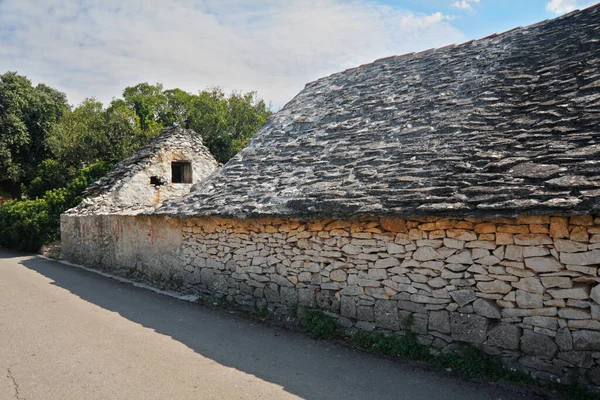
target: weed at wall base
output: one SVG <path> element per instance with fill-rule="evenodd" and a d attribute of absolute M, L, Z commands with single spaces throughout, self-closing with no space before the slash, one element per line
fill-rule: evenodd
<path fill-rule="evenodd" d="M 302 326 L 308 330 L 310 336 L 317 339 L 331 339 L 342 336 L 343 328 L 339 325 L 337 323 L 334 318 L 326 315 L 319 311 L 313 310 L 303 310 L 303 312 L 299 315 Z"/>
<path fill-rule="evenodd" d="M 500 358 L 488 354 L 466 343 L 459 343 L 456 352 L 449 354 L 432 354 L 431 347 L 419 343 L 417 334 L 410 331 L 400 334 L 389 335 L 379 332 L 370 332 L 360 331 L 348 336 L 343 336 L 343 328 L 337 324 L 335 319 L 316 310 L 304 310 L 299 314 L 302 326 L 307 329 L 311 337 L 318 339 L 327 339 L 340 338 L 368 352 L 377 354 L 395 356 L 403 359 L 423 362 L 437 369 L 455 372 L 471 378 L 484 378 L 493 381 L 506 381 L 524 385 L 541 385 L 541 383 L 527 373 L 509 368 Z M 556 384 L 543 384 L 564 395 L 570 400 L 600 400 L 600 394 L 592 392 L 585 387 L 575 383 L 568 386 Z M 412 321 L 406 320 L 404 326 L 410 328 Z"/>

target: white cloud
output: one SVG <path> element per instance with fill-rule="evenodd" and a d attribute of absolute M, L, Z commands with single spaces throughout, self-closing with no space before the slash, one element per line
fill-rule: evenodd
<path fill-rule="evenodd" d="M 215 84 L 229 90 L 257 90 L 261 97 L 279 107 L 289 100 L 308 82 L 323 76 L 382 57 L 464 41 L 464 35 L 448 23 L 449 18 L 439 13 L 424 15 L 396 9 L 363 0 L 257 0 L 250 3 L 242 0 L 206 0 L 201 2 L 189 0 L 106 0 L 99 2 L 92 0 L 69 1 L 65 0 L 8 0 L 0 3 L 0 72 L 15 70 L 30 77 L 34 82 L 43 82 L 66 92 L 71 103 L 79 103 L 84 97 L 95 96 L 107 103 L 114 96 L 120 96 L 123 88 L 143 81 L 163 83 L 166 88 L 177 87 L 193 92 Z"/>
<path fill-rule="evenodd" d="M 560 15 L 566 13 L 573 11 L 577 9 L 582 9 L 592 5 L 596 2 L 595 1 L 589 2 L 591 1 L 583 2 L 576 0 L 550 0 L 546 5 L 546 10 L 553 12 Z"/>
<path fill-rule="evenodd" d="M 452 5 L 453 7 L 465 10 L 472 11 L 473 9 L 471 4 L 474 3 L 478 3 L 481 1 L 479 0 L 462 0 L 458 1 L 455 1 Z"/>

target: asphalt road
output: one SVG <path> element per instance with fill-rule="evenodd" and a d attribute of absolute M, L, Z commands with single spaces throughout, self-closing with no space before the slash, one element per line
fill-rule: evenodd
<path fill-rule="evenodd" d="M 532 399 L 531 394 L 520 393 L 509 388 L 469 381 L 443 373 L 432 372 L 416 366 L 357 352 L 336 343 L 315 341 L 301 334 L 263 324 L 229 311 L 178 300 L 57 262 L 0 249 L 0 399 L 52 400 L 61 399 L 288 399 L 296 398 L 317 399 Z"/>

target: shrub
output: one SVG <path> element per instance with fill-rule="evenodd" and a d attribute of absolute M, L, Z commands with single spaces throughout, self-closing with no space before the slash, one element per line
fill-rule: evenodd
<path fill-rule="evenodd" d="M 0 208 L 0 245 L 18 249 L 31 251 L 36 250 L 45 243 L 51 240 L 54 235 L 54 230 L 50 219 L 46 201 L 42 199 L 19 201 L 15 200 L 4 203 Z"/>
<path fill-rule="evenodd" d="M 42 161 L 38 167 L 37 166 L 36 176 L 25 189 L 24 192 L 30 199 L 42 198 L 47 191 L 65 186 L 68 182 L 68 178 L 63 165 L 55 160 L 49 159 Z"/>
<path fill-rule="evenodd" d="M 42 198 L 27 200 L 15 200 L 7 202 L 0 206 L 0 245 L 26 251 L 36 251 L 43 245 L 58 239 L 60 234 L 60 214 L 78 204 L 81 200 L 81 194 L 88 185 L 105 174 L 112 167 L 106 163 L 98 163 L 83 169 L 78 177 L 65 187 L 47 191 Z"/>

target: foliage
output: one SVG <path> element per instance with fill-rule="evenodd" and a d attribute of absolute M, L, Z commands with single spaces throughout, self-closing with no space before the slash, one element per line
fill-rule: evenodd
<path fill-rule="evenodd" d="M 150 136 L 154 136 L 159 133 L 163 125 L 160 116 L 165 114 L 167 107 L 167 97 L 163 91 L 163 87 L 161 84 L 153 85 L 146 83 L 141 83 L 132 87 L 127 87 L 123 93 L 124 102 L 131 107 L 139 118 L 142 130 L 150 132 Z"/>
<path fill-rule="evenodd" d="M 81 193 L 87 186 L 108 172 L 111 166 L 106 163 L 98 163 L 82 170 L 78 177 L 66 186 L 48 191 L 40 198 L 20 201 L 15 200 L 4 203 L 0 208 L 0 245 L 28 251 L 35 251 L 44 244 L 58 239 L 60 223 L 60 214 L 68 209 L 77 205 L 81 200 Z"/>
<path fill-rule="evenodd" d="M 128 157 L 159 134 L 162 127 L 175 125 L 196 130 L 203 138 L 206 145 L 218 161 L 225 163 L 245 146 L 250 138 L 266 121 L 271 113 L 263 101 L 256 98 L 256 94 L 252 92 L 244 94 L 234 93 L 228 96 L 220 89 L 207 90 L 194 95 L 179 89 L 162 90 L 162 84 L 151 85 L 146 82 L 124 89 L 123 99 L 114 99 L 105 110 L 102 103 L 93 98 L 85 99 L 74 111 L 69 112 L 55 125 L 46 141 L 48 147 L 56 159 L 64 165 L 68 174 L 73 177 L 81 167 L 100 161 L 116 163 Z"/>
<path fill-rule="evenodd" d="M 311 337 L 319 339 L 330 339 L 341 336 L 342 332 L 342 328 L 336 322 L 333 318 L 315 310 L 304 310 L 300 319 L 301 324 L 307 329 Z"/>
<path fill-rule="evenodd" d="M 64 165 L 70 175 L 74 175 L 79 168 L 83 165 L 91 163 L 100 158 L 102 153 L 107 147 L 108 143 L 105 139 L 104 128 L 103 108 L 102 103 L 92 98 L 84 100 L 78 107 L 71 112 L 67 113 L 55 127 L 47 140 L 48 145 L 57 160 Z"/>
<path fill-rule="evenodd" d="M 68 178 L 62 165 L 59 161 L 52 159 L 48 159 L 41 162 L 37 167 L 36 176 L 29 185 L 25 188 L 24 192 L 28 198 L 33 199 L 43 197 L 47 191 L 65 186 L 68 182 Z"/>
<path fill-rule="evenodd" d="M 129 156 L 136 150 L 149 142 L 150 138 L 142 131 L 138 117 L 132 109 L 122 100 L 114 100 L 108 108 L 104 111 L 102 103 L 91 98 L 83 101 L 80 106 L 65 115 L 55 127 L 47 140 L 48 145 L 55 157 L 65 168 L 68 175 L 75 176 L 81 167 L 100 161 L 115 163 Z"/>
<path fill-rule="evenodd" d="M 350 341 L 355 344 L 364 349 L 375 353 L 398 356 L 410 360 L 424 360 L 429 357 L 429 349 L 425 346 L 419 343 L 415 334 L 410 331 L 400 336 L 387 336 L 381 333 L 369 333 L 360 331 L 350 337 Z"/>
<path fill-rule="evenodd" d="M 13 72 L 8 72 L 0 76 L 0 177 L 0 183 L 13 188 L 19 188 L 21 183 L 28 184 L 34 177 L 34 172 L 39 162 L 48 157 L 48 150 L 45 144 L 46 137 L 64 113 L 68 111 L 68 106 L 65 95 L 43 84 L 33 87 L 30 81 L 25 77 Z"/>
<path fill-rule="evenodd" d="M 138 149 L 149 143 L 150 140 L 156 136 L 159 132 L 147 132 L 142 129 L 139 116 L 122 100 L 117 99 L 112 101 L 110 105 L 105 112 L 104 119 L 107 146 L 101 154 L 104 160 L 112 163 L 116 163 L 132 155 Z"/>
<path fill-rule="evenodd" d="M 50 222 L 48 206 L 44 199 L 19 201 L 15 200 L 4 203 L 0 208 L 0 245 L 6 246 L 22 250 L 36 250 L 43 244 L 51 240 L 55 235 L 55 231 Z"/>
<path fill-rule="evenodd" d="M 256 98 L 256 94 L 252 92 L 244 94 L 234 93 L 228 97 L 219 88 L 201 92 L 198 96 L 194 96 L 191 101 L 191 107 L 188 114 L 186 128 L 190 128 L 201 134 L 207 147 L 219 162 L 225 163 L 248 144 L 249 140 L 265 123 L 271 114 L 271 112 L 263 101 Z"/>

